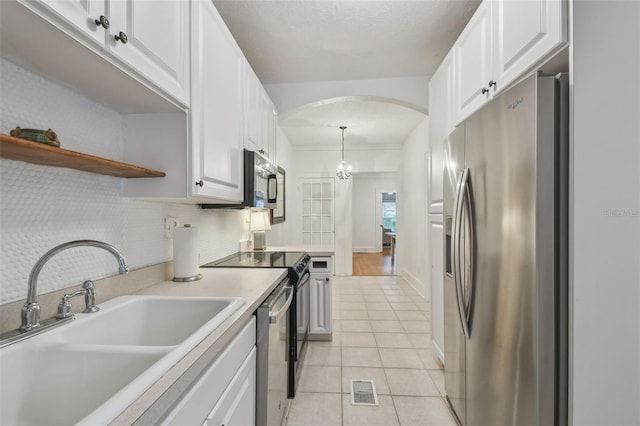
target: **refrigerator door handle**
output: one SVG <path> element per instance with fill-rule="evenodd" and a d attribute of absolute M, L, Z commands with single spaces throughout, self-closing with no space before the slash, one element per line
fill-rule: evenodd
<path fill-rule="evenodd" d="M 461 256 L 461 231 L 465 196 L 469 174 L 469 169 L 465 168 L 460 179 L 458 184 L 453 225 L 454 237 L 454 246 L 453 273 L 456 290 L 456 294 L 458 309 L 458 314 L 464 335 L 468 340 L 469 336 L 469 329 L 467 320 L 467 316 L 465 312 L 463 288 L 461 279 L 462 275 Z"/>
<path fill-rule="evenodd" d="M 469 173 L 467 173 L 466 178 L 463 177 L 463 190 L 461 211 L 466 210 L 466 215 L 468 223 L 468 231 L 465 235 L 469 243 L 469 251 L 468 255 L 469 267 L 469 274 L 465 276 L 465 282 L 462 283 L 463 289 L 463 293 L 462 302 L 464 318 L 466 319 L 467 327 L 470 334 L 471 329 L 470 324 L 471 303 L 473 299 L 474 278 L 475 258 L 475 226 L 473 218 L 473 211 Z M 469 168 L 465 170 L 469 172 Z M 462 227 L 462 219 L 461 224 Z"/>
<path fill-rule="evenodd" d="M 453 221 L 452 226 L 452 234 L 453 240 L 452 249 L 453 275 L 460 326 L 466 338 L 470 337 L 466 319 L 464 312 L 461 278 L 460 253 L 460 232 L 462 213 L 463 193 L 465 173 L 469 174 L 466 168 L 460 175 L 457 185 L 454 207 Z"/>

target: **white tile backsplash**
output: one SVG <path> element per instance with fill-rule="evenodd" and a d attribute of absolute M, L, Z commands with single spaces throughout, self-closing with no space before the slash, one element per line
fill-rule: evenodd
<path fill-rule="evenodd" d="M 247 211 L 201 211 L 194 205 L 147 201 L 120 197 L 123 179 L 60 168 L 35 165 L 23 162 L 0 159 L 0 304 L 25 298 L 29 273 L 37 259 L 57 244 L 76 239 L 95 239 L 112 243 L 124 253 L 130 268 L 139 268 L 173 259 L 172 241 L 164 238 L 164 216 L 178 216 L 181 224 L 189 223 L 200 228 L 199 249 L 201 263 L 238 251 L 238 241 L 248 239 Z M 119 113 L 69 90 L 0 57 L 0 132 L 7 133 L 16 126 L 55 129 L 63 147 L 116 160 L 122 160 L 122 118 Z M 91 279 L 112 275 L 117 272 L 117 264 L 111 255 L 96 248 L 75 248 L 57 255 L 43 269 L 38 282 L 38 293 L 49 292 Z"/>

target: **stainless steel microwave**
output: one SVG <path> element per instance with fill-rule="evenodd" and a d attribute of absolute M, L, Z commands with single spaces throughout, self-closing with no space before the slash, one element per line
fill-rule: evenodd
<path fill-rule="evenodd" d="M 201 209 L 234 208 L 242 208 L 251 207 L 271 209 L 276 208 L 277 194 L 277 184 L 276 167 L 268 161 L 265 157 L 253 151 L 244 150 L 244 201 L 240 204 L 200 204 Z"/>

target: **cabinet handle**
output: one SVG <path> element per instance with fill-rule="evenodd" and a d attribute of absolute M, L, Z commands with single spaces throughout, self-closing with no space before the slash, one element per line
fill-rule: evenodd
<path fill-rule="evenodd" d="M 101 26 L 105 29 L 108 29 L 110 26 L 109 20 L 103 15 L 102 14 L 99 18 L 99 19 L 94 20 L 94 21 L 97 26 Z"/>
<path fill-rule="evenodd" d="M 114 36 L 115 40 L 118 41 L 123 42 L 121 43 L 126 44 L 128 43 L 128 39 L 127 35 L 123 32 L 119 32 L 119 34 Z"/>
<path fill-rule="evenodd" d="M 495 87 L 497 86 L 497 82 L 493 80 L 490 80 L 488 84 L 489 88 L 490 87 L 494 86 Z"/>
<path fill-rule="evenodd" d="M 489 91 L 490 90 L 486 88 L 482 88 L 481 93 L 484 94 L 488 93 Z"/>
<path fill-rule="evenodd" d="M 330 278 L 326 277 L 328 278 L 325 278 L 325 281 L 328 282 L 330 281 Z"/>
<path fill-rule="evenodd" d="M 202 188 L 204 184 L 203 180 L 200 180 L 196 182 L 195 183 L 196 186 L 200 186 Z"/>

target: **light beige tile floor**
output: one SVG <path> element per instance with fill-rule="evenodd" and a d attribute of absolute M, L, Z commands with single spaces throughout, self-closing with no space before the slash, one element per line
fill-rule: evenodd
<path fill-rule="evenodd" d="M 286 422 L 287 426 L 334 425 L 386 425 L 455 426 L 455 422 L 448 411 L 444 397 L 444 377 L 442 365 L 435 355 L 431 342 L 429 302 L 425 300 L 403 279 L 396 277 L 333 277 L 333 340 L 328 342 L 310 342 L 301 377 L 298 394 L 291 404 Z M 374 379 L 380 406 L 353 406 L 349 395 L 351 379 Z"/>

